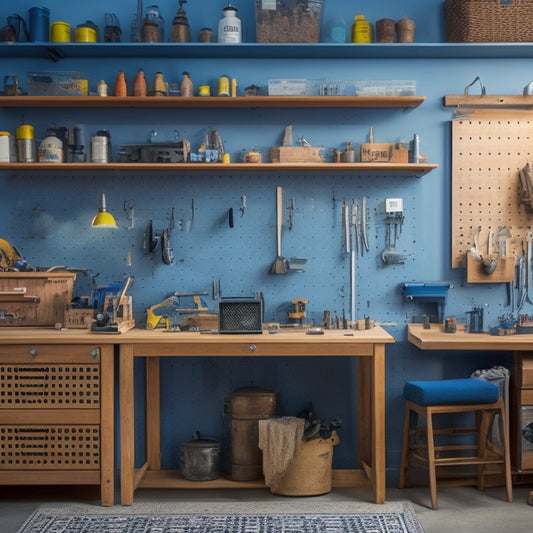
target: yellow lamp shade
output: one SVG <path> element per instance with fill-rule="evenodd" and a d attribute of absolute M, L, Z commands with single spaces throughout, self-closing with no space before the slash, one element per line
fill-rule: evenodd
<path fill-rule="evenodd" d="M 106 195 L 102 194 L 101 205 L 98 212 L 95 216 L 92 221 L 92 227 L 105 228 L 117 228 L 116 221 L 111 213 L 107 212 L 106 207 L 105 196 Z"/>

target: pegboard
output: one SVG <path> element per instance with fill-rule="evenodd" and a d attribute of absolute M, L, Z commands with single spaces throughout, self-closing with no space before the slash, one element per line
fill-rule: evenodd
<path fill-rule="evenodd" d="M 479 250 L 483 253 L 488 253 L 489 235 L 493 238 L 500 227 L 506 226 L 510 227 L 511 237 L 507 242 L 507 256 L 519 256 L 522 252 L 522 246 L 533 223 L 532 215 L 528 215 L 523 205 L 519 205 L 518 194 L 519 172 L 528 162 L 533 161 L 533 111 L 508 109 L 485 109 L 474 111 L 467 116 L 452 120 L 452 221 L 451 252 L 452 268 L 466 268 L 466 254 L 474 244 L 474 233 L 481 227 L 478 239 Z"/>

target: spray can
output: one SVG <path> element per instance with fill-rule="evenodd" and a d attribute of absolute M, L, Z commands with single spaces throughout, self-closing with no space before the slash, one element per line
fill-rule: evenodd
<path fill-rule="evenodd" d="M 23 124 L 16 129 L 17 151 L 17 161 L 25 163 L 36 161 L 36 152 L 33 129 L 33 126 L 28 124 Z"/>
<path fill-rule="evenodd" d="M 353 23 L 351 27 L 351 43 L 372 43 L 372 24 L 365 19 L 364 15 L 360 15 L 356 15 Z"/>

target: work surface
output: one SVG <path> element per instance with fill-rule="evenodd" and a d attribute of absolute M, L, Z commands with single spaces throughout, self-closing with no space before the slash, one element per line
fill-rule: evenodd
<path fill-rule="evenodd" d="M 498 336 L 494 336 L 487 333 L 465 333 L 463 324 L 457 324 L 457 333 L 444 333 L 442 324 L 431 324 L 430 329 L 424 329 L 422 324 L 408 324 L 408 341 L 422 350 L 473 350 L 477 351 L 481 350 L 504 351 L 533 351 L 533 335 L 529 334 Z"/>

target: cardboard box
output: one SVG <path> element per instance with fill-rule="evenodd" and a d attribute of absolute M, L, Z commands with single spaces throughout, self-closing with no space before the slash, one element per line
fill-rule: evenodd
<path fill-rule="evenodd" d="M 0 272 L 0 326 L 53 326 L 57 323 L 63 323 L 66 309 L 72 298 L 75 273 L 55 272 Z"/>

